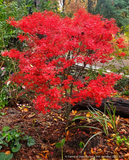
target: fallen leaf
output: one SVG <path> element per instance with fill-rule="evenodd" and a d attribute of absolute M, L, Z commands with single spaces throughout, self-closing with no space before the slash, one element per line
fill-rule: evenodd
<path fill-rule="evenodd" d="M 31 118 L 35 116 L 35 113 L 32 113 L 28 115 L 28 118 Z"/>
<path fill-rule="evenodd" d="M 92 116 L 90 112 L 87 112 L 86 117 L 91 117 Z"/>
<path fill-rule="evenodd" d="M 116 146 L 115 151 L 119 151 L 121 150 L 117 147 Z"/>
<path fill-rule="evenodd" d="M 26 118 L 26 116 L 22 116 L 22 119 Z"/>
<path fill-rule="evenodd" d="M 125 129 L 121 129 L 120 131 L 121 135 L 122 133 L 126 134 L 127 133 Z"/>
<path fill-rule="evenodd" d="M 67 131 L 66 134 L 66 142 L 69 138 L 69 131 Z"/>
<path fill-rule="evenodd" d="M 124 119 L 128 124 L 129 122 L 129 118 L 124 118 Z"/>
<path fill-rule="evenodd" d="M 53 132 L 56 132 L 60 129 L 57 129 Z"/>
<path fill-rule="evenodd" d="M 90 124 L 91 120 L 88 118 L 87 119 L 87 120 Z"/>
<path fill-rule="evenodd" d="M 112 143 L 108 142 L 107 145 L 112 147 L 114 145 Z"/>
<path fill-rule="evenodd" d="M 123 156 L 125 157 L 129 157 L 129 153 L 128 153 Z"/>
<path fill-rule="evenodd" d="M 84 152 L 83 155 L 86 156 L 87 156 L 86 152 Z"/>
<path fill-rule="evenodd" d="M 111 138 L 112 137 L 116 136 L 116 134 L 111 134 Z"/>
<path fill-rule="evenodd" d="M 120 117 L 119 115 L 116 120 L 116 125 L 118 125 Z"/>
<path fill-rule="evenodd" d="M 54 142 L 53 144 L 49 144 L 52 146 L 56 145 L 55 144 Z"/>
<path fill-rule="evenodd" d="M 40 156 L 44 158 L 44 155 L 40 153 L 38 153 Z"/>
<path fill-rule="evenodd" d="M 37 157 L 35 158 L 40 159 L 40 156 L 38 155 L 35 156 Z"/>
<path fill-rule="evenodd" d="M 48 150 L 44 150 L 46 151 L 42 151 L 42 153 L 48 153 L 50 151 Z"/>
<path fill-rule="evenodd" d="M 95 153 L 92 147 L 91 150 L 91 154 L 93 154 L 93 156 L 96 152 Z"/>
<path fill-rule="evenodd" d="M 97 152 L 101 152 L 103 150 L 101 148 L 97 150 Z"/>
<path fill-rule="evenodd" d="M 107 159 L 106 158 L 102 156 L 101 160 L 109 160 Z"/>
<path fill-rule="evenodd" d="M 96 155 L 104 155 L 104 150 L 102 150 L 101 148 L 97 150 Z"/>
<path fill-rule="evenodd" d="M 58 118 L 62 120 L 63 121 L 65 120 L 63 118 L 58 116 Z"/>
<path fill-rule="evenodd" d="M 10 151 L 6 151 L 5 154 L 8 155 L 12 152 Z"/>
<path fill-rule="evenodd" d="M 77 111 L 76 110 L 72 110 L 72 115 L 76 115 Z"/>
<path fill-rule="evenodd" d="M 48 145 L 42 144 L 41 147 L 43 150 L 47 150 L 48 147 L 46 146 Z"/>
<path fill-rule="evenodd" d="M 46 153 L 45 157 L 43 158 L 47 159 L 49 154 L 50 153 Z"/>
<path fill-rule="evenodd" d="M 121 150 L 125 151 L 129 148 L 121 148 Z"/>
<path fill-rule="evenodd" d="M 24 108 L 19 106 L 17 107 L 21 110 Z"/>
<path fill-rule="evenodd" d="M 113 129 L 113 128 L 112 124 L 108 122 L 107 124 L 108 126 L 109 127 Z"/>
<path fill-rule="evenodd" d="M 24 112 L 28 112 L 28 110 L 29 109 L 25 108 L 21 111 Z"/>
<path fill-rule="evenodd" d="M 119 159 L 119 155 L 117 151 L 114 151 L 114 159 Z"/>
<path fill-rule="evenodd" d="M 54 117 L 54 121 L 57 121 L 56 117 L 55 119 Z"/>
<path fill-rule="evenodd" d="M 114 160 L 119 160 L 119 154 L 117 153 L 118 154 L 114 154 Z"/>

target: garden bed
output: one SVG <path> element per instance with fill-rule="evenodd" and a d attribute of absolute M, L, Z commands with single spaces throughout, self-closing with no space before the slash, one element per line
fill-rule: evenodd
<path fill-rule="evenodd" d="M 61 148 L 56 148 L 55 143 L 59 142 L 61 139 L 65 138 L 66 140 L 64 147 L 63 146 L 64 159 L 84 159 L 82 158 L 89 159 L 92 157 L 96 157 L 96 159 L 105 158 L 109 160 L 116 159 L 128 159 L 129 155 L 129 150 L 126 144 L 122 141 L 121 145 L 112 137 L 116 135 L 113 131 L 111 126 L 108 126 L 109 130 L 109 135 L 107 136 L 102 133 L 90 140 L 88 144 L 81 155 L 81 149 L 79 145 L 80 142 L 86 143 L 92 135 L 97 134 L 98 130 L 87 128 L 67 130 L 66 125 L 66 121 L 63 116 L 64 112 L 63 110 L 59 110 L 59 112 L 52 111 L 43 116 L 41 112 L 39 115 L 37 110 L 35 110 L 33 106 L 30 107 L 22 105 L 18 107 L 8 106 L 1 111 L 7 114 L 2 116 L 1 117 L 0 130 L 5 126 L 9 126 L 11 128 L 18 128 L 21 132 L 25 132 L 25 134 L 31 136 L 35 139 L 36 143 L 34 146 L 28 147 L 24 141 L 21 141 L 21 148 L 19 152 L 15 153 L 12 160 L 27 160 L 25 159 L 34 160 L 52 159 L 56 160 L 61 159 Z M 117 132 L 121 137 L 125 136 L 127 138 L 129 135 L 129 118 L 124 118 L 117 116 Z M 88 122 L 88 117 L 84 120 L 75 121 L 75 123 L 71 123 L 72 127 L 81 126 L 85 126 Z M 70 119 L 73 119 L 75 115 L 79 115 L 86 116 L 86 113 L 78 113 L 75 111 L 71 111 Z M 95 122 L 91 125 L 103 129 L 99 122 Z M 4 147 L 0 152 L 5 152 L 10 151 L 10 148 Z"/>

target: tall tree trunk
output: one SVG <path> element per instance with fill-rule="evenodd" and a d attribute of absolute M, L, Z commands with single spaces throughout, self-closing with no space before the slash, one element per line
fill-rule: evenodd
<path fill-rule="evenodd" d="M 92 13 L 90 12 L 92 12 L 93 0 L 88 0 L 88 12 Z"/>
<path fill-rule="evenodd" d="M 62 7 L 64 13 L 65 7 L 65 0 L 63 0 L 63 6 Z"/>

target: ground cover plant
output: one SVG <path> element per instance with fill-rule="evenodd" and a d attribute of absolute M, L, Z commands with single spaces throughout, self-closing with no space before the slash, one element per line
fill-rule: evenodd
<path fill-rule="evenodd" d="M 67 17 L 65 18 L 60 18 L 60 16 L 53 13 L 54 12 L 34 13 L 18 21 L 13 20 L 15 19 L 11 19 L 7 22 L 17 28 L 20 28 L 24 33 L 18 36 L 19 40 L 26 41 L 27 47 L 21 51 L 14 49 L 2 53 L 3 56 L 8 56 L 17 61 L 19 70 L 12 75 L 9 80 L 11 83 L 18 84 L 19 87 L 24 88 L 23 95 L 27 92 L 34 93 L 35 100 L 33 101 L 37 110 L 47 115 L 44 121 L 46 128 L 41 131 L 37 130 L 41 133 L 43 130 L 43 136 L 37 135 L 41 145 L 41 136 L 42 138 L 42 142 L 48 142 L 55 145 L 55 142 L 61 142 L 60 140 L 65 138 L 66 143 L 62 145 L 60 146 L 62 155 L 68 154 L 69 148 L 64 148 L 66 144 L 70 146 L 69 132 L 66 128 L 66 133 L 64 134 L 66 126 L 73 125 L 70 116 L 71 106 L 84 99 L 88 98 L 93 99 L 98 107 L 99 107 L 103 98 L 105 98 L 115 91 L 113 87 L 117 80 L 121 79 L 121 76 L 113 73 L 109 74 L 101 75 L 94 73 L 92 77 L 87 76 L 87 73 L 84 69 L 87 64 L 93 65 L 99 62 L 104 63 L 112 59 L 111 55 L 125 56 L 125 53 L 120 50 L 115 49 L 116 45 L 120 48 L 124 48 L 123 42 L 120 38 L 114 41 L 114 36 L 119 30 L 114 20 L 103 19 L 100 15 L 95 16 L 88 13 L 84 10 L 79 10 L 75 15 L 73 19 Z M 54 112 L 55 116 L 55 108 L 60 111 L 64 110 L 61 116 L 56 116 L 61 120 L 60 129 L 62 126 L 62 130 L 59 134 L 55 132 L 58 136 L 54 138 L 52 133 L 51 138 L 46 138 L 48 135 L 45 130 L 49 129 L 49 134 L 51 133 L 53 128 L 57 127 L 53 121 L 58 121 L 56 118 L 51 121 L 52 125 L 48 125 L 47 118 Z M 35 130 L 36 124 L 41 127 L 42 125 L 34 119 L 30 119 L 36 114 L 31 115 L 19 116 L 22 119 L 30 118 L 28 126 L 32 125 L 31 132 Z M 77 136 L 79 141 L 84 140 L 87 133 L 91 133 L 90 130 L 84 130 L 84 133 L 79 129 L 77 133 L 73 131 L 75 138 Z M 76 64 L 82 64 L 81 68 Z M 47 152 L 52 151 L 50 147 Z M 95 125 L 99 124 L 101 126 L 98 121 Z M 29 111 L 24 109 L 21 111 Z M 44 154 L 46 152 L 46 145 Z M 18 121 L 22 124 L 21 120 Z M 80 149 L 76 152 L 79 153 Z M 75 152 L 71 153 L 75 155 Z M 95 127 L 93 122 L 93 127 Z M 87 123 L 88 119 L 86 119 Z M 86 139 L 84 144 L 86 143 Z"/>
<path fill-rule="evenodd" d="M 14 153 L 19 151 L 21 147 L 20 141 L 23 140 L 27 140 L 27 146 L 29 146 L 29 147 L 35 144 L 35 140 L 30 136 L 25 135 L 24 134 L 24 133 L 19 131 L 16 129 L 14 129 L 10 130 L 10 127 L 7 126 L 3 127 L 2 132 L 0 132 L 0 148 L 1 150 L 4 145 L 7 147 L 10 146 L 11 151 Z M 7 160 L 11 159 L 13 156 L 13 154 L 11 153 L 6 155 L 4 152 L 1 152 L 2 156 L 1 154 L 1 160 L 4 160 L 5 158 L 4 156 L 9 156 L 8 158 L 6 157 Z M 24 135 L 24 137 L 22 136 Z M 3 156 L 3 159 L 2 157 Z"/>

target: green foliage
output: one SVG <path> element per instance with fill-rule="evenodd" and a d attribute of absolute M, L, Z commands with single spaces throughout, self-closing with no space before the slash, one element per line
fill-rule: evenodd
<path fill-rule="evenodd" d="M 21 51 L 22 51 L 23 47 L 27 46 L 26 45 L 25 42 L 20 42 L 17 37 L 18 34 L 22 32 L 21 31 L 9 25 L 6 20 L 10 19 L 9 18 L 9 17 L 13 17 L 16 20 L 18 20 L 22 18 L 22 17 L 32 13 L 35 11 L 39 11 L 50 10 L 57 12 L 58 6 L 57 2 L 44 1 L 40 1 L 40 2 L 39 6 L 35 6 L 34 1 L 32 0 L 16 0 L 6 1 L 0 0 L 0 53 L 4 50 L 7 50 L 12 48 L 16 48 Z M 14 61 L 7 57 L 2 57 L 0 54 L 0 92 L 1 92 L 0 99 L 0 106 L 4 106 L 8 104 L 8 100 L 9 96 L 10 95 L 17 97 L 13 94 L 10 94 L 10 93 L 14 92 L 10 90 L 12 89 L 14 90 L 15 87 L 11 87 L 5 86 L 5 83 L 8 79 L 13 73 L 17 72 L 17 69 L 18 63 L 14 62 Z M 3 68 L 4 66 L 4 70 L 1 70 L 2 67 Z"/>
<path fill-rule="evenodd" d="M 117 82 L 114 87 L 114 88 L 120 92 L 124 92 L 125 91 L 125 87 L 129 86 L 129 78 L 125 77 L 123 77 L 118 81 Z"/>
<path fill-rule="evenodd" d="M 0 108 L 1 110 L 3 106 L 4 108 L 7 104 L 8 106 L 8 97 L 5 90 L 3 89 L 5 88 L 3 88 L 0 94 Z"/>
<path fill-rule="evenodd" d="M 104 111 L 104 113 L 97 109 L 92 107 L 88 108 L 88 110 L 91 116 L 90 117 L 76 116 L 72 119 L 72 122 L 78 120 L 83 120 L 87 118 L 91 120 L 90 121 L 89 123 L 85 125 L 83 126 L 79 126 L 71 128 L 70 131 L 71 129 L 80 128 L 92 128 L 97 130 L 101 130 L 100 128 L 89 126 L 88 124 L 91 123 L 98 121 L 101 125 L 103 128 L 103 132 L 107 135 L 109 134 L 108 129 L 108 124 L 112 124 L 111 125 L 113 128 L 115 132 L 116 130 L 116 116 L 115 118 L 116 109 L 112 107 L 114 106 L 110 105 L 111 111 L 110 110 L 106 105 L 105 108 L 108 114 L 108 117 Z"/>
<path fill-rule="evenodd" d="M 111 107 L 109 109 L 109 107 L 105 105 L 105 110 L 106 111 L 102 112 L 101 111 L 97 109 L 92 107 L 88 108 L 88 112 L 89 112 L 91 116 L 90 117 L 76 116 L 72 119 L 72 122 L 78 120 L 83 120 L 87 118 L 91 120 L 90 121 L 89 123 L 95 122 L 98 121 L 101 125 L 103 128 L 103 132 L 107 135 L 109 134 L 108 129 L 110 125 L 111 125 L 115 133 L 116 131 L 116 108 L 114 108 L 112 104 L 108 105 Z M 71 129 L 80 128 L 91 128 L 99 130 L 102 130 L 100 129 L 99 128 L 86 125 L 87 126 L 80 126 L 74 127 Z M 108 117 L 106 114 L 107 111 Z"/>
<path fill-rule="evenodd" d="M 123 142 L 125 146 L 126 145 L 127 148 L 129 148 L 129 137 L 125 138 L 127 137 L 123 136 L 122 137 L 118 134 L 120 133 L 115 133 L 117 134 L 113 135 L 114 140 L 115 140 L 117 145 L 120 146 L 122 145 Z"/>
<path fill-rule="evenodd" d="M 12 153 L 8 155 L 7 155 L 3 152 L 1 152 L 0 155 L 0 160 L 11 160 L 13 157 L 13 153 Z"/>
<path fill-rule="evenodd" d="M 26 135 L 23 137 L 23 140 L 27 140 L 27 146 L 29 147 L 35 144 L 35 140 L 30 136 Z"/>
<path fill-rule="evenodd" d="M 62 142 L 58 142 L 54 145 L 58 148 L 61 148 L 61 154 L 62 160 L 63 160 L 63 147 L 65 143 L 65 138 L 60 141 Z"/>
<path fill-rule="evenodd" d="M 26 11 L 27 9 L 28 14 L 33 14 L 31 13 L 39 11 L 43 12 L 45 10 L 49 10 L 50 12 L 50 10 L 54 12 L 57 12 L 58 8 L 58 2 L 57 1 L 53 2 L 52 2 L 49 0 L 47 1 L 39 0 L 39 4 L 34 3 L 34 0 L 16 0 L 18 4 L 19 7 L 24 6 L 26 6 Z"/>
<path fill-rule="evenodd" d="M 99 12 L 99 14 L 104 16 L 104 18 L 108 18 L 108 19 L 112 18 L 116 19 L 117 25 L 120 27 L 124 26 L 125 27 L 128 23 L 129 25 L 129 17 L 128 19 L 129 13 L 129 1 L 127 0 L 112 0 L 114 1 L 110 0 L 98 0 L 97 3 L 97 5 L 93 8 L 88 11 L 94 14 L 98 14 Z"/>
<path fill-rule="evenodd" d="M 81 149 L 82 147 L 81 154 L 91 139 L 100 134 L 104 132 L 107 136 L 109 133 L 109 126 L 113 126 L 112 127 L 115 133 L 116 131 L 116 118 L 115 114 L 116 112 L 116 108 L 113 107 L 113 105 L 108 105 L 110 106 L 110 110 L 108 106 L 105 106 L 105 108 L 106 110 L 105 112 L 104 110 L 104 113 L 99 110 L 95 108 L 91 107 L 88 110 L 88 112 L 90 116 L 86 117 L 88 116 L 83 117 L 85 116 L 78 116 L 80 115 L 75 116 L 72 120 L 72 122 L 75 122 L 77 120 L 83 120 L 88 118 L 89 119 L 89 123 L 87 124 L 82 126 L 72 127 L 72 124 L 70 127 L 72 128 L 68 130 L 79 128 L 90 128 L 98 130 L 102 130 L 93 135 L 89 138 L 85 145 L 84 144 L 83 142 L 80 142 L 79 145 Z M 103 132 L 102 129 L 95 127 L 89 126 L 88 124 L 91 123 L 95 122 L 98 121 L 101 125 L 103 128 Z M 106 111 L 107 111 L 108 116 L 106 115 Z M 85 112 L 84 110 L 83 112 Z"/>
<path fill-rule="evenodd" d="M 84 146 L 84 142 L 81 141 L 79 144 L 80 148 L 83 148 Z"/>
<path fill-rule="evenodd" d="M 0 117 L 4 115 L 6 115 L 6 113 L 2 112 L 0 112 Z"/>
<path fill-rule="evenodd" d="M 77 126 L 75 127 L 72 125 L 68 127 L 68 130 L 70 130 L 78 128 L 90 128 L 98 130 L 102 130 L 101 129 L 96 127 L 90 126 L 89 127 L 89 123 L 90 123 L 94 122 L 92 121 L 90 122 L 85 125 L 81 126 Z M 76 122 L 78 120 L 83 120 L 87 118 L 87 117 L 76 115 L 78 116 L 76 116 L 70 121 L 72 122 Z M 84 110 L 84 112 L 85 112 L 85 111 Z M 89 117 L 88 116 L 88 118 L 89 118 Z"/>
<path fill-rule="evenodd" d="M 17 152 L 19 151 L 21 147 L 20 140 L 27 140 L 27 143 L 28 147 L 29 147 L 35 144 L 35 140 L 30 136 L 25 135 L 23 138 L 24 132 L 21 132 L 16 129 L 11 129 L 10 131 L 10 127 L 6 126 L 4 127 L 3 128 L 1 133 L 0 131 L 0 150 L 4 144 L 7 148 L 8 146 L 9 145 L 12 152 Z"/>
<path fill-rule="evenodd" d="M 51 10 L 57 12 L 58 7 L 58 3 L 56 2 L 51 3 L 50 1 L 40 1 L 40 2 L 39 6 L 35 6 L 33 0 L 16 0 L 9 3 L 1 3 L 4 1 L 2 0 L 0 2 L 0 51 L 3 51 L 5 49 L 17 47 L 20 49 L 23 49 L 20 47 L 22 47 L 20 43 L 17 38 L 18 33 L 21 32 L 20 30 L 16 29 L 8 24 L 6 20 L 8 20 L 9 17 L 13 17 L 17 20 L 21 19 L 24 16 L 28 15 L 29 13 L 33 13 L 34 11 L 38 11 Z"/>
<path fill-rule="evenodd" d="M 60 148 L 64 146 L 65 142 L 65 138 L 60 141 L 62 142 L 58 142 L 54 145 L 58 148 Z"/>
<path fill-rule="evenodd" d="M 42 11 L 46 10 L 56 12 L 58 11 L 58 2 L 57 1 L 53 2 L 49 1 L 51 0 L 45 1 L 40 0 L 40 4 L 38 6 L 39 10 Z"/>
<path fill-rule="evenodd" d="M 127 90 L 125 90 L 122 94 L 122 95 L 129 96 L 129 91 Z"/>
<path fill-rule="evenodd" d="M 20 31 L 17 29 L 16 29 L 8 24 L 6 20 L 8 20 L 9 17 L 15 17 L 16 20 L 18 20 L 22 18 L 23 16 L 27 15 L 26 6 L 24 6 L 18 7 L 18 6 L 17 2 L 13 1 L 13 2 L 6 4 L 7 3 L 0 4 L 0 51 L 4 51 L 2 50 L 13 47 L 20 46 L 20 44 L 17 38 L 17 35 Z"/>
<path fill-rule="evenodd" d="M 18 5 L 16 1 L 14 1 L 7 3 L 4 0 L 4 4 L 3 1 L 0 1 L 0 51 L 1 53 L 4 49 L 8 49 L 14 47 L 14 48 L 16 47 L 21 50 L 22 46 L 22 44 L 18 41 L 17 36 L 21 31 L 9 25 L 6 20 L 10 19 L 9 18 L 9 17 L 13 17 L 18 20 L 22 18 L 24 16 L 28 14 L 25 3 L 20 7 Z M 16 71 L 16 63 L 15 63 L 7 57 L 2 57 L 0 54 L 0 93 L 1 91 L 0 98 L 0 107 L 3 107 L 8 104 L 8 99 L 10 96 L 7 88 L 8 88 L 5 84 L 5 83 L 10 75 Z M 5 68 L 2 71 L 1 67 Z"/>
<path fill-rule="evenodd" d="M 111 125 L 113 128 L 114 132 L 116 132 L 116 117 L 115 112 L 116 114 L 116 108 L 113 108 L 113 105 L 110 105 L 110 109 L 105 104 L 105 108 L 106 110 L 105 112 L 104 110 L 104 113 L 99 110 L 95 108 L 91 107 L 91 110 L 89 107 L 89 111 L 91 115 L 91 119 L 95 119 L 93 120 L 97 121 L 102 125 L 104 133 L 107 135 L 109 134 L 109 126 Z M 108 116 L 106 115 L 106 111 L 107 111 Z M 111 111 L 109 110 L 111 109 Z"/>
<path fill-rule="evenodd" d="M 106 110 L 110 120 L 109 121 L 110 125 L 111 123 L 112 126 L 115 133 L 117 129 L 116 128 L 116 107 L 113 107 L 113 104 L 110 104 L 110 110 L 109 107 L 105 105 Z"/>

